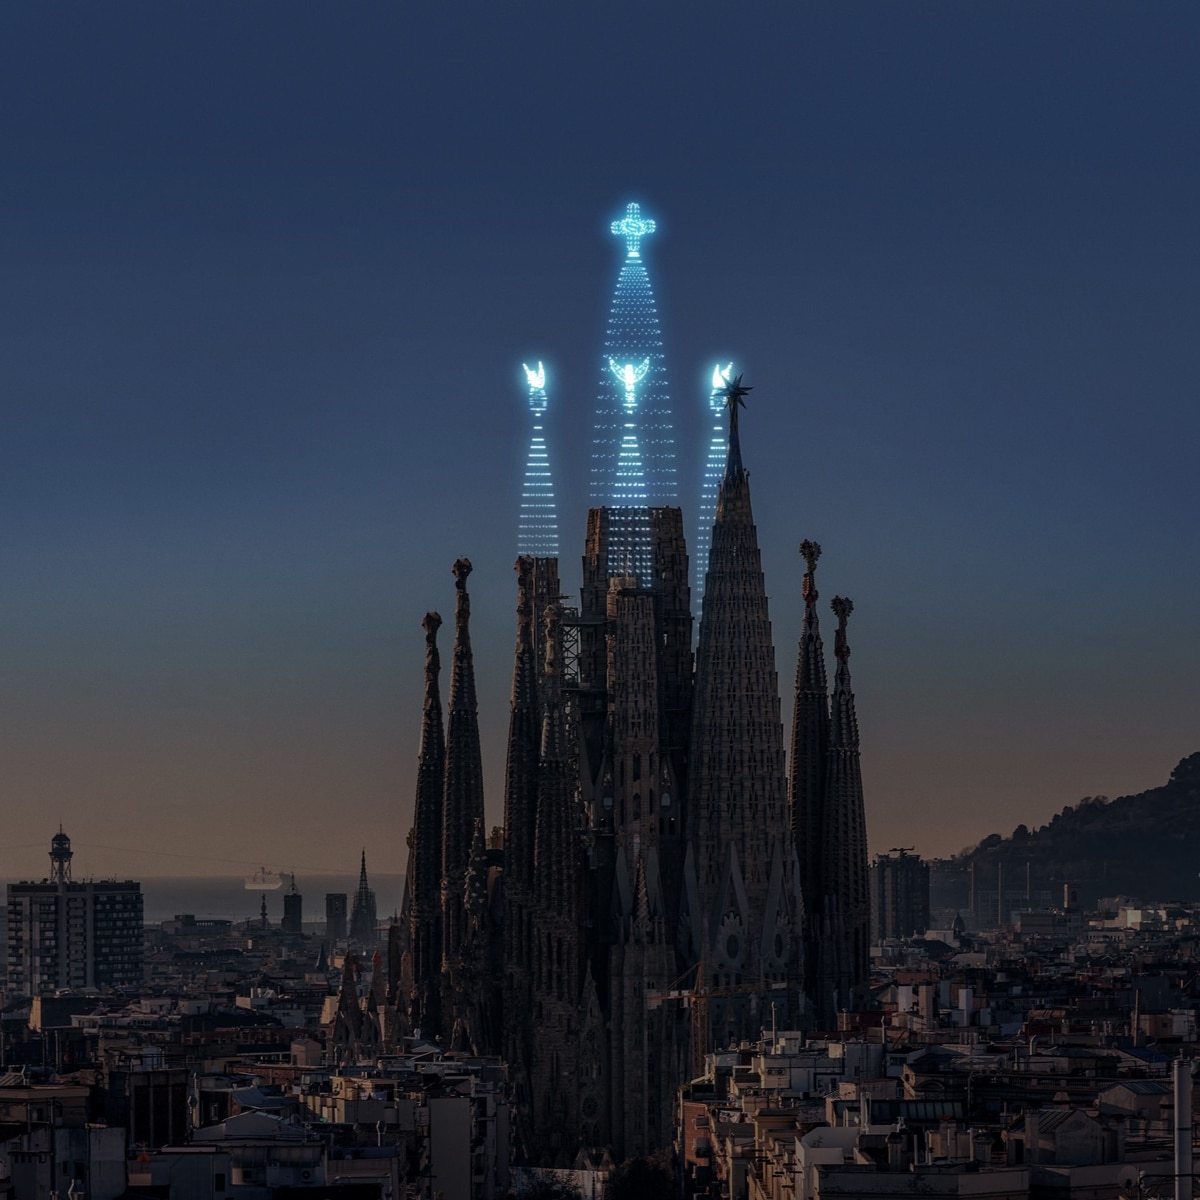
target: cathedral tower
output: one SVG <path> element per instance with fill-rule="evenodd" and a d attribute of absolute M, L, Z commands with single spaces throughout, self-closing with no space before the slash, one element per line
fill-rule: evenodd
<path fill-rule="evenodd" d="M 831 606 L 838 620 L 835 645 L 837 668 L 832 698 L 825 799 L 820 836 L 821 880 L 816 921 L 820 928 L 814 993 L 819 1017 L 833 1017 L 835 1008 L 854 1010 L 863 1008 L 869 977 L 869 900 L 868 857 L 859 749 L 859 732 L 849 668 L 850 651 L 845 628 L 854 605 L 847 598 L 834 597 Z"/>
<path fill-rule="evenodd" d="M 455 634 L 447 724 L 447 739 L 443 802 L 441 893 L 442 923 L 442 1027 L 453 1048 L 472 1048 L 479 1031 L 472 1028 L 472 1014 L 477 997 L 471 994 L 471 960 L 478 950 L 474 945 L 466 886 L 477 840 L 481 838 L 484 818 L 484 796 L 473 658 L 470 637 L 470 600 L 466 582 L 472 569 L 469 559 L 457 559 L 453 568 L 456 584 Z"/>
<path fill-rule="evenodd" d="M 824 652 L 819 626 L 815 572 L 822 550 L 818 543 L 807 540 L 799 547 L 806 566 L 802 588 L 805 609 L 797 663 L 790 762 L 790 793 L 793 831 L 800 864 L 801 882 L 808 910 L 805 937 L 805 970 L 809 989 L 816 988 L 819 926 L 816 913 L 823 887 L 821 848 L 824 823 L 825 781 L 829 748 L 829 700 Z"/>
<path fill-rule="evenodd" d="M 409 1024 L 428 1038 L 440 1033 L 441 919 L 441 892 L 443 805 L 445 754 L 441 701 L 439 691 L 440 659 L 436 637 L 443 620 L 437 612 L 428 612 L 423 619 L 426 640 L 425 681 L 413 829 L 409 834 L 410 864 L 406 885 L 409 915 L 408 951 L 412 958 L 404 980 L 408 990 Z"/>
<path fill-rule="evenodd" d="M 736 376 L 725 389 L 729 418 L 728 454 L 718 499 L 696 662 L 687 819 L 689 835 L 681 934 L 689 960 L 703 964 L 696 991 L 707 993 L 709 1030 L 719 1045 L 736 1038 L 757 1036 L 774 1002 L 777 1017 L 794 1022 L 799 1015 L 802 957 L 799 877 L 787 805 L 781 721 L 770 622 L 748 484 L 739 445 L 738 411 L 748 390 Z"/>

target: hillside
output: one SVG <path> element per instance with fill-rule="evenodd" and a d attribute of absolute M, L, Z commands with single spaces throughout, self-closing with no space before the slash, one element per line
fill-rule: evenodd
<path fill-rule="evenodd" d="M 1200 897 L 1200 752 L 1183 759 L 1162 786 L 1112 800 L 1102 796 L 1088 797 L 1065 807 L 1046 824 L 1032 830 L 1021 824 L 1007 837 L 992 833 L 970 850 L 934 865 L 933 906 L 965 909 L 969 903 L 969 868 L 974 865 L 977 908 L 996 907 L 996 891 L 1002 865 L 1005 908 L 1025 907 L 1028 888 L 1035 906 L 1062 904 L 1063 883 L 1077 886 L 1082 903 L 1091 903 L 1103 896 L 1126 895 L 1146 899 L 1189 899 Z"/>

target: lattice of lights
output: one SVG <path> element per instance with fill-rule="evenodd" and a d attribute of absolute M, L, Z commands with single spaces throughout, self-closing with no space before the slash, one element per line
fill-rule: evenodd
<path fill-rule="evenodd" d="M 725 404 L 724 391 L 733 374 L 733 365 L 731 361 L 723 368 L 719 363 L 714 367 L 708 406 L 714 419 L 703 474 L 697 535 L 694 541 L 694 593 L 698 612 L 701 605 L 720 483 L 724 473 L 728 448 L 727 433 L 723 416 Z"/>
<path fill-rule="evenodd" d="M 640 250 L 642 239 L 655 230 L 655 222 L 642 216 L 639 204 L 630 204 L 624 217 L 611 223 L 612 234 L 624 239 L 626 252 L 613 295 L 606 332 L 594 433 L 591 473 L 591 499 L 594 504 L 606 506 L 648 505 L 657 506 L 677 503 L 674 437 L 670 419 L 669 397 L 658 314 L 650 282 Z"/>
<path fill-rule="evenodd" d="M 539 557 L 556 557 L 558 553 L 558 537 L 556 507 L 543 423 L 548 407 L 545 367 L 540 361 L 535 369 L 523 364 L 528 390 L 528 401 L 533 420 L 525 471 L 518 530 L 518 554 Z"/>

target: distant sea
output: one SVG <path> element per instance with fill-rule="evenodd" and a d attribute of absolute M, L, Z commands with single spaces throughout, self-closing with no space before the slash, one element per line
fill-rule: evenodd
<path fill-rule="evenodd" d="M 245 887 L 245 876 L 142 877 L 140 881 L 144 898 L 144 919 L 147 924 L 155 924 L 176 915 L 191 914 L 197 917 L 237 921 L 259 916 L 264 894 L 270 923 L 276 924 L 282 919 L 286 884 L 275 890 L 252 890 Z M 296 887 L 302 898 L 302 918 L 304 923 L 324 922 L 326 893 L 346 893 L 351 907 L 358 884 L 358 875 L 305 875 L 296 873 Z M 369 883 L 375 893 L 378 917 L 385 919 L 400 908 L 404 881 L 403 874 L 369 874 Z"/>

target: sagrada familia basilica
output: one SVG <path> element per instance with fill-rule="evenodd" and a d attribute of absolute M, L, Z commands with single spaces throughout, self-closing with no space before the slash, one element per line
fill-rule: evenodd
<path fill-rule="evenodd" d="M 787 759 L 768 604 L 737 423 L 748 389 L 729 367 L 715 371 L 712 402 L 722 441 L 699 508 L 712 522 L 697 539 L 708 559 L 690 583 L 683 513 L 673 502 L 673 452 L 659 323 L 640 243 L 655 227 L 632 204 L 613 229 L 625 248 L 602 357 L 592 492 L 576 606 L 564 604 L 550 468 L 541 424 L 547 408 L 546 371 L 526 367 L 533 425 L 516 572 L 517 618 L 502 830 L 485 837 L 483 781 L 470 631 L 469 560 L 454 563 L 456 599 L 447 703 L 442 709 L 438 614 L 427 613 L 424 706 L 403 918 L 394 932 L 393 1008 L 399 1029 L 463 1051 L 503 1055 L 514 1091 L 517 1143 L 530 1163 L 565 1164 L 582 1148 L 607 1147 L 619 1158 L 669 1144 L 676 1090 L 700 1071 L 709 1050 L 760 1035 L 762 1028 L 827 1029 L 864 1002 L 868 975 L 867 849 L 848 635 L 849 599 L 833 597 L 835 674 L 830 690 L 819 620 L 816 542 L 804 541 L 804 610 Z"/>

